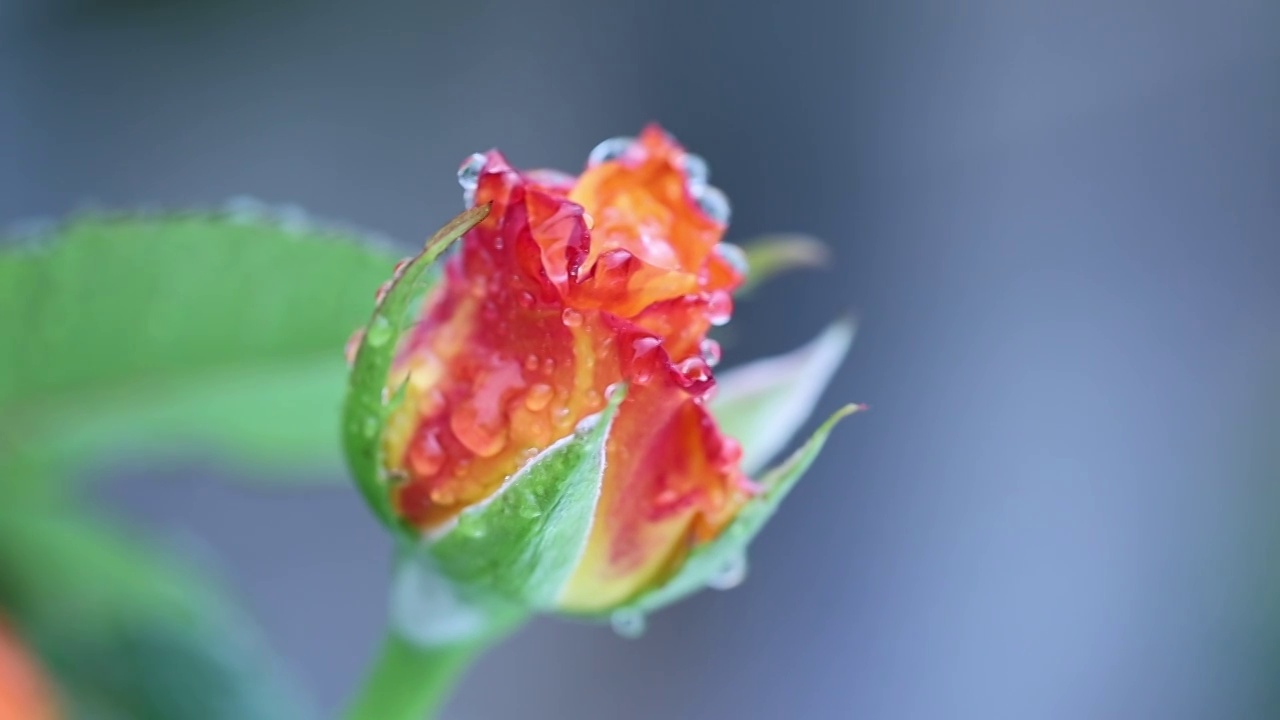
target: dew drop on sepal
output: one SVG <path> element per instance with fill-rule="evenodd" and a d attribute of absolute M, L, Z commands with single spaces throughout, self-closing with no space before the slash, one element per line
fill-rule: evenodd
<path fill-rule="evenodd" d="M 708 587 L 717 590 L 730 590 L 741 584 L 746 579 L 748 566 L 746 555 L 741 552 L 727 556 L 716 569 L 707 582 Z"/>
<path fill-rule="evenodd" d="M 623 609 L 614 612 L 610 617 L 610 624 L 615 633 L 624 638 L 635 639 L 642 636 L 646 628 L 646 620 L 644 614 L 634 609 Z"/>

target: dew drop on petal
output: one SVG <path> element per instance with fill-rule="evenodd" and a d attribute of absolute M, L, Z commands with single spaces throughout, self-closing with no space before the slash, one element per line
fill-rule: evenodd
<path fill-rule="evenodd" d="M 732 243 L 722 242 L 715 247 L 715 252 L 732 267 L 736 272 L 744 277 L 748 276 L 750 268 L 745 251 L 739 246 Z"/>
<path fill-rule="evenodd" d="M 479 153 L 473 153 L 460 166 L 457 173 L 458 184 L 463 188 L 464 204 L 468 207 L 473 206 L 476 192 L 479 182 L 480 175 L 487 162 L 486 155 Z"/>
<path fill-rule="evenodd" d="M 728 200 L 722 191 L 713 186 L 707 185 L 698 192 L 696 196 L 699 206 L 704 214 L 713 221 L 721 225 L 728 225 L 731 215 L 731 208 Z"/>
<path fill-rule="evenodd" d="M 736 553 L 728 556 L 717 566 L 714 572 L 708 580 L 708 587 L 717 590 L 729 590 L 738 586 L 746 579 L 748 566 L 746 555 L 742 553 Z"/>
<path fill-rule="evenodd" d="M 631 609 L 622 609 L 611 614 L 610 619 L 611 626 L 615 633 L 621 637 L 628 639 L 635 639 L 642 636 L 646 627 L 646 621 L 644 616 L 641 612 Z"/>
<path fill-rule="evenodd" d="M 438 433 L 433 431 L 428 434 L 412 446 L 407 458 L 407 463 L 417 476 L 421 478 L 432 476 L 439 472 L 443 465 L 446 458 L 444 450 L 440 442 Z"/>
<path fill-rule="evenodd" d="M 517 301 L 520 306 L 524 308 L 530 308 L 535 304 L 536 300 L 535 296 L 531 292 L 525 291 L 521 291 L 517 296 Z"/>
<path fill-rule="evenodd" d="M 470 402 L 465 402 L 452 412 L 450 419 L 450 429 L 457 440 L 465 447 L 479 457 L 492 457 L 500 453 L 507 443 L 506 430 L 502 427 L 489 427 L 481 421 L 478 409 L 473 398 Z"/>
<path fill-rule="evenodd" d="M 478 186 L 480 175 L 487 161 L 486 155 L 479 153 L 473 153 L 461 164 L 457 172 L 457 179 L 460 186 L 465 190 L 475 190 Z"/>
<path fill-rule="evenodd" d="M 714 339 L 706 338 L 700 344 L 700 354 L 702 358 L 708 366 L 714 368 L 719 364 L 722 358 L 722 350 L 720 344 Z"/>
<path fill-rule="evenodd" d="M 731 317 L 733 306 L 732 298 L 727 292 L 719 291 L 715 291 L 708 299 L 707 311 L 708 321 L 715 326 L 723 326 L 728 323 Z"/>
<path fill-rule="evenodd" d="M 583 316 L 578 310 L 571 308 L 565 308 L 562 314 L 562 320 L 564 325 L 571 328 L 575 328 L 581 326 L 583 322 Z"/>
<path fill-rule="evenodd" d="M 700 356 L 694 356 L 686 359 L 678 363 L 676 367 L 679 373 L 685 377 L 691 384 L 704 383 L 711 379 L 712 375 L 710 370 L 709 363 Z"/>
<path fill-rule="evenodd" d="M 446 505 L 454 503 L 457 499 L 452 489 L 446 486 L 440 486 L 431 490 L 429 494 L 432 502 L 441 505 Z"/>
<path fill-rule="evenodd" d="M 598 144 L 590 153 L 588 159 L 588 166 L 593 167 L 602 163 L 614 160 L 624 155 L 635 142 L 635 137 L 620 136 L 608 139 Z"/>
<path fill-rule="evenodd" d="M 697 193 L 709 183 L 710 171 L 708 163 L 702 156 L 687 152 L 683 157 L 682 166 L 688 184 L 692 192 Z"/>
<path fill-rule="evenodd" d="M 538 356 L 530 353 L 525 359 L 524 364 L 525 369 L 529 371 L 533 371 L 537 370 L 540 363 Z"/>
<path fill-rule="evenodd" d="M 536 383 L 531 385 L 525 397 L 525 406 L 531 411 L 537 412 L 545 409 L 552 399 L 554 392 L 553 388 L 549 385 L 544 383 Z"/>
<path fill-rule="evenodd" d="M 375 348 L 384 345 L 390 340 L 392 333 L 392 327 L 390 322 L 386 316 L 380 314 L 375 316 L 371 324 L 368 328 L 365 337 L 364 342 L 370 346 Z"/>

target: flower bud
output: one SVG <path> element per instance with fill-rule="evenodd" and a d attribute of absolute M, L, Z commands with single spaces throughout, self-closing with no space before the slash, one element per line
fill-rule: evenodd
<path fill-rule="evenodd" d="M 346 416 L 348 453 L 365 494 L 384 521 L 423 543 L 439 572 L 474 593 L 490 592 L 527 608 L 593 615 L 633 606 L 648 608 L 670 582 L 715 584 L 715 568 L 688 575 L 690 561 L 709 552 L 740 555 L 759 524 L 743 530 L 736 521 L 768 512 L 816 453 L 825 429 L 772 484 L 752 481 L 743 470 L 743 445 L 723 432 L 711 409 L 719 347 L 707 334 L 731 318 L 734 291 L 746 280 L 746 255 L 721 241 L 730 212 L 726 197 L 707 182 L 706 164 L 653 125 L 636 138 L 616 138 L 597 146 L 579 178 L 546 171 L 516 171 L 497 150 L 472 156 L 458 172 L 466 200 L 475 206 L 433 240 L 424 255 L 398 268 L 358 343 Z M 452 237 L 463 236 L 460 250 L 445 262 L 442 280 L 428 291 L 424 271 Z M 787 437 L 807 416 L 818 393 L 811 392 L 778 423 Z M 816 376 L 820 391 L 852 337 L 845 331 Z M 736 414 L 768 412 L 767 404 L 729 404 Z M 422 294 L 418 313 L 404 317 L 411 299 Z M 772 379 L 784 398 L 790 377 Z"/>

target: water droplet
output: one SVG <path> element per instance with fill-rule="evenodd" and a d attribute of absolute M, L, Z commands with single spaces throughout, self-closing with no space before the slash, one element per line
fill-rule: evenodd
<path fill-rule="evenodd" d="M 463 513 L 459 516 L 456 531 L 465 537 L 474 538 L 481 538 L 485 536 L 487 532 L 486 525 L 478 513 Z"/>
<path fill-rule="evenodd" d="M 715 247 L 715 252 L 732 267 L 739 274 L 745 277 L 749 274 L 750 269 L 747 257 L 744 250 L 739 246 L 732 243 L 722 242 Z"/>
<path fill-rule="evenodd" d="M 432 489 L 429 494 L 432 502 L 441 505 L 447 505 L 451 504 L 456 500 L 456 496 L 452 488 L 445 486 L 439 486 Z"/>
<path fill-rule="evenodd" d="M 549 375 L 554 371 L 555 367 L 555 362 L 554 358 L 548 357 L 543 360 L 542 364 L 542 368 L 543 372 Z"/>
<path fill-rule="evenodd" d="M 678 363 L 676 367 L 679 373 L 684 376 L 689 383 L 694 384 L 704 383 L 710 380 L 712 376 L 709 365 L 701 356 L 695 356 L 686 359 Z"/>
<path fill-rule="evenodd" d="M 458 184 L 463 188 L 464 207 L 470 208 L 474 205 L 476 191 L 478 186 L 480 175 L 487 162 L 486 155 L 479 153 L 473 153 L 462 163 L 457 173 Z"/>
<path fill-rule="evenodd" d="M 554 394 L 554 390 L 550 385 L 542 383 L 536 383 L 531 385 L 525 397 L 525 406 L 531 411 L 537 412 L 543 410 L 550 402 Z"/>
<path fill-rule="evenodd" d="M 709 183 L 710 171 L 707 161 L 702 156 L 691 153 L 686 153 L 683 158 L 682 165 L 686 180 L 692 192 L 697 193 Z"/>
<path fill-rule="evenodd" d="M 701 341 L 699 348 L 700 354 L 702 358 L 708 366 L 713 368 L 717 366 L 721 360 L 722 356 L 722 350 L 720 344 L 714 339 L 707 338 Z"/>
<path fill-rule="evenodd" d="M 600 419 L 598 413 L 585 417 L 577 423 L 574 429 L 575 434 L 580 436 L 588 434 L 596 427 Z"/>
<path fill-rule="evenodd" d="M 542 515 L 542 509 L 539 504 L 536 496 L 531 492 L 527 490 L 513 488 L 511 491 L 515 493 L 513 500 L 516 512 L 521 518 L 530 519 L 536 518 Z"/>
<path fill-rule="evenodd" d="M 307 230 L 312 224 L 308 213 L 298 205 L 286 204 L 278 207 L 275 212 L 277 222 L 283 230 L 293 232 L 299 232 Z"/>
<path fill-rule="evenodd" d="M 607 386 L 605 392 L 604 396 L 606 400 L 613 400 L 616 393 L 620 391 L 622 387 L 622 383 L 614 383 Z"/>
<path fill-rule="evenodd" d="M 610 619 L 611 626 L 615 633 L 626 639 L 635 639 L 642 636 L 646 627 L 646 621 L 644 616 L 641 612 L 631 609 L 622 609 L 611 614 Z"/>
<path fill-rule="evenodd" d="M 391 324 L 386 316 L 380 314 L 375 316 L 365 335 L 365 343 L 372 347 L 380 347 L 386 344 L 390 340 L 393 333 Z"/>
<path fill-rule="evenodd" d="M 479 411 L 475 403 L 475 397 L 456 408 L 450 417 L 450 428 L 453 434 L 463 446 L 479 457 L 492 457 L 501 452 L 507 443 L 506 429 L 498 425 L 482 422 Z"/>
<path fill-rule="evenodd" d="M 377 435 L 381 425 L 380 420 L 377 416 L 371 415 L 363 419 L 362 432 L 366 438 L 372 438 Z"/>
<path fill-rule="evenodd" d="M 721 291 L 717 291 L 712 293 L 708 300 L 707 312 L 709 322 L 715 326 L 723 326 L 727 324 L 731 317 L 733 306 L 732 298 L 727 292 Z"/>
<path fill-rule="evenodd" d="M 717 590 L 730 590 L 740 585 L 746 579 L 748 567 L 746 555 L 742 553 L 736 553 L 726 557 L 716 569 L 708 581 L 708 587 Z"/>
<path fill-rule="evenodd" d="M 602 163 L 614 160 L 624 155 L 635 142 L 635 137 L 620 136 L 608 139 L 598 144 L 590 153 L 588 159 L 588 166 L 593 167 Z"/>
<path fill-rule="evenodd" d="M 242 223 L 247 223 L 260 220 L 270 212 L 266 204 L 254 198 L 247 196 L 237 196 L 228 200 L 224 207 L 226 212 L 230 215 L 233 222 Z"/>
<path fill-rule="evenodd" d="M 581 326 L 583 322 L 583 316 L 580 312 L 572 308 L 566 308 L 562 313 L 562 320 L 564 325 L 571 328 L 575 328 Z"/>
<path fill-rule="evenodd" d="M 517 296 L 517 301 L 520 306 L 524 308 L 530 308 L 535 304 L 536 300 L 535 296 L 531 292 L 525 291 L 520 291 Z"/>
<path fill-rule="evenodd" d="M 707 185 L 698 192 L 696 196 L 699 206 L 704 214 L 713 221 L 721 225 L 728 225 L 731 215 L 731 208 L 728 200 L 722 191 L 713 186 Z"/>
<path fill-rule="evenodd" d="M 529 371 L 534 371 L 538 368 L 540 361 L 537 355 L 531 354 L 525 358 L 524 365 L 525 369 Z"/>
<path fill-rule="evenodd" d="M 440 471 L 446 458 L 444 450 L 440 442 L 438 431 L 431 431 L 411 447 L 407 457 L 407 462 L 418 478 L 425 478 L 434 475 Z"/>
<path fill-rule="evenodd" d="M 478 187 L 479 178 L 482 171 L 487 162 L 486 156 L 481 153 L 473 153 L 461 164 L 457 172 L 457 179 L 460 186 L 465 190 L 473 190 Z"/>

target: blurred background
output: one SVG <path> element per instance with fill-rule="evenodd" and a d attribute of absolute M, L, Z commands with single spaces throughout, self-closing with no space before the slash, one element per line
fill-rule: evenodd
<path fill-rule="evenodd" d="M 818 414 L 854 399 L 874 408 L 846 423 L 753 551 L 750 579 L 737 591 L 705 594 L 651 619 L 644 637 L 627 641 L 600 627 L 539 620 L 483 660 L 461 685 L 447 718 L 1280 718 L 1276 467 L 1280 390 L 1280 5 L 1270 0 L 1018 2 L 860 1 L 410 2 L 8 0 L 0 3 L 0 224 L 63 214 L 91 202 L 109 207 L 207 205 L 244 193 L 387 234 L 409 248 L 462 207 L 453 169 L 470 152 L 500 146 L 516 165 L 579 168 L 596 142 L 658 120 L 707 160 L 735 206 L 733 239 L 784 229 L 816 233 L 835 249 L 830 269 L 781 278 L 738 308 L 726 365 L 795 347 L 849 308 L 863 318 L 859 342 Z M 354 688 L 381 635 L 389 564 L 387 541 L 335 466 L 328 485 L 302 490 L 231 484 L 216 458 L 111 467 L 99 501 L 177 543 L 200 542 L 230 578 L 297 679 L 331 715 Z"/>

